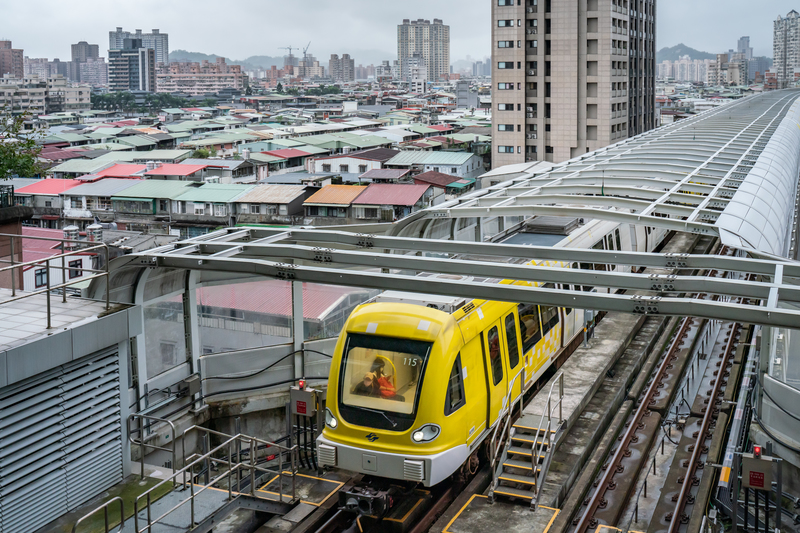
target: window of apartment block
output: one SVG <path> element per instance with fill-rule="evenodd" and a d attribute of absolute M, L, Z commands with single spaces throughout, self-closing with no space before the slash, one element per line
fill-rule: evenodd
<path fill-rule="evenodd" d="M 498 0 L 498 6 L 513 6 L 514 4 L 514 0 Z"/>
<path fill-rule="evenodd" d="M 515 86 L 514 83 L 498 83 L 498 90 L 514 90 Z"/>
<path fill-rule="evenodd" d="M 368 166 L 364 164 L 365 165 L 359 165 L 359 172 L 362 173 L 366 173 L 368 169 Z"/>
<path fill-rule="evenodd" d="M 498 131 L 509 131 L 513 132 L 514 130 L 514 125 L 510 124 L 499 124 L 498 127 Z"/>
<path fill-rule="evenodd" d="M 512 20 L 498 20 L 498 27 L 513 27 L 514 25 L 514 21 Z"/>
<path fill-rule="evenodd" d="M 350 172 L 349 171 L 349 165 L 341 165 L 340 163 L 339 168 L 339 172 L 346 173 Z"/>
<path fill-rule="evenodd" d="M 498 62 L 498 69 L 515 69 L 514 62 Z"/>
<path fill-rule="evenodd" d="M 514 153 L 514 147 L 512 146 L 498 146 L 498 153 Z"/>
<path fill-rule="evenodd" d="M 511 41 L 498 41 L 498 48 L 514 48 L 514 42 L 513 40 Z"/>
<path fill-rule="evenodd" d="M 194 214 L 197 215 L 204 215 L 206 210 L 205 208 L 205 204 L 203 203 L 194 203 Z"/>
<path fill-rule="evenodd" d="M 222 217 L 227 215 L 227 206 L 224 204 L 214 204 L 214 216 L 218 217 Z"/>
<path fill-rule="evenodd" d="M 323 172 L 331 172 L 331 165 L 329 164 L 323 164 L 322 167 Z"/>
<path fill-rule="evenodd" d="M 239 214 L 249 214 L 249 204 L 239 204 L 238 206 L 238 210 Z"/>
<path fill-rule="evenodd" d="M 498 110 L 501 111 L 514 111 L 514 104 L 504 104 L 500 103 L 502 104 L 498 104 Z"/>

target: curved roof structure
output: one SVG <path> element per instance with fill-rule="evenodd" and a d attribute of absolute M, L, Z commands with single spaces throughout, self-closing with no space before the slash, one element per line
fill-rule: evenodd
<path fill-rule="evenodd" d="M 737 248 L 784 256 L 787 251 L 791 219 L 800 168 L 800 91 L 786 90 L 749 97 L 662 128 L 656 129 L 608 147 L 537 172 L 536 168 L 510 180 L 421 212 L 395 225 L 391 233 L 398 236 L 420 237 L 429 233 L 425 228 L 445 218 L 551 215 L 573 216 L 633 223 L 695 233 L 719 235 L 725 243 Z"/>

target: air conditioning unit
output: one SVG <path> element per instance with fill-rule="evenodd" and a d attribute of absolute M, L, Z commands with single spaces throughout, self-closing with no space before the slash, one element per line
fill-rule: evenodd
<path fill-rule="evenodd" d="M 537 134 L 535 133 L 529 133 L 527 134 L 526 135 L 526 139 L 533 140 L 537 139 Z"/>
<path fill-rule="evenodd" d="M 527 75 L 530 76 L 536 76 L 537 74 L 537 70 L 531 69 L 533 70 L 528 70 Z"/>

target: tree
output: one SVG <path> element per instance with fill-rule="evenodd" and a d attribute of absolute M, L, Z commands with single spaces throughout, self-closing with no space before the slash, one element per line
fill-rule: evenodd
<path fill-rule="evenodd" d="M 209 149 L 204 148 L 200 148 L 194 151 L 191 157 L 198 159 L 206 159 L 210 157 L 217 157 L 217 152 L 213 147 Z"/>
<path fill-rule="evenodd" d="M 279 82 L 277 85 L 276 89 L 277 93 L 282 94 L 284 91 L 283 85 Z"/>
<path fill-rule="evenodd" d="M 46 167 L 37 159 L 42 149 L 37 144 L 35 139 L 41 133 L 35 130 L 26 131 L 24 125 L 29 116 L 21 115 L 10 117 L 10 111 L 5 106 L 0 109 L 0 179 L 8 179 L 16 176 L 25 177 L 33 177 L 45 173 Z"/>

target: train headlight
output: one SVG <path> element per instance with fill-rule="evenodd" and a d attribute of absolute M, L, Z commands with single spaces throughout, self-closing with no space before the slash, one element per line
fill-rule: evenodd
<path fill-rule="evenodd" d="M 336 429 L 338 425 L 338 421 L 337 420 L 333 415 L 330 409 L 326 408 L 325 417 L 325 421 L 326 425 L 332 429 Z"/>
<path fill-rule="evenodd" d="M 441 428 L 437 425 L 433 424 L 427 424 L 413 431 L 411 435 L 412 441 L 416 443 L 423 443 L 430 442 L 436 439 L 441 432 Z"/>

